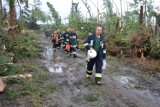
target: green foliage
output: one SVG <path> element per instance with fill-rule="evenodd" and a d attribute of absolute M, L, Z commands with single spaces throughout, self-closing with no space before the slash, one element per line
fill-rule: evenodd
<path fill-rule="evenodd" d="M 57 90 L 56 86 L 55 86 L 52 84 L 44 84 L 45 82 L 45 80 L 49 79 L 48 75 L 43 71 L 41 70 L 43 69 L 36 68 L 38 69 L 34 72 L 36 72 L 33 76 L 32 78 L 28 79 L 29 78 L 25 79 L 16 79 L 8 78 L 6 82 L 9 86 L 6 91 L 7 98 L 10 100 L 15 100 L 17 97 L 24 96 L 28 95 L 32 97 L 31 98 L 33 105 L 36 105 L 41 102 L 41 99 L 39 99 L 47 94 L 51 93 Z"/>
<path fill-rule="evenodd" d="M 130 43 L 129 42 L 128 38 L 126 36 L 122 35 L 118 36 L 115 36 L 117 37 L 113 39 L 112 42 L 116 43 L 117 46 L 129 46 Z"/>
<path fill-rule="evenodd" d="M 160 58 L 160 36 L 154 36 L 151 40 L 151 48 L 150 52 L 151 56 L 156 58 Z"/>
<path fill-rule="evenodd" d="M 39 20 L 43 22 L 46 22 L 46 18 L 45 14 L 40 8 L 36 7 L 33 11 L 32 9 L 32 17 L 33 17 L 37 20 Z"/>
<path fill-rule="evenodd" d="M 20 36 L 16 36 L 15 41 L 13 45 L 13 51 L 16 56 L 20 58 L 24 57 L 23 58 L 27 57 L 36 56 L 37 56 L 39 55 L 37 51 L 37 47 L 39 46 L 36 41 L 35 39 L 36 39 L 35 35 L 18 35 Z"/>
<path fill-rule="evenodd" d="M 12 86 L 12 88 L 9 88 L 6 93 L 7 97 L 9 100 L 13 100 L 18 96 L 20 95 L 20 91 L 19 90 L 16 86 Z"/>
<path fill-rule="evenodd" d="M 5 76 L 18 74 L 23 73 L 23 72 L 19 65 L 15 64 L 10 64 L 12 65 L 6 65 L 1 68 L 1 69 L 6 69 L 6 71 L 4 70 L 5 72 L 2 71 L 2 73 L 0 73 L 1 76 Z"/>
<path fill-rule="evenodd" d="M 3 30 L 4 26 L 0 25 L 0 47 L 5 44 L 6 44 L 7 39 L 8 41 L 7 32 L 5 32 L 4 28 Z"/>
<path fill-rule="evenodd" d="M 20 70 L 19 70 L 17 65 L 15 64 L 9 64 L 7 63 L 12 63 L 11 57 L 8 56 L 5 52 L 6 51 L 1 51 L 0 49 L 0 65 L 1 63 L 0 70 L 0 75 L 6 76 L 7 75 L 12 75 L 20 72 Z M 12 43 L 11 41 L 8 37 L 6 32 L 2 29 L 2 26 L 0 26 L 0 47 L 2 47 L 2 45 L 5 45 L 8 52 L 8 48 L 9 49 L 11 50 L 12 46 L 13 41 Z"/>
<path fill-rule="evenodd" d="M 12 7 L 15 5 L 15 0 L 9 0 L 9 6 Z"/>
<path fill-rule="evenodd" d="M 111 1 L 112 0 L 103 0 L 103 2 L 104 8 L 105 8 L 107 13 L 112 14 L 113 14 L 113 8 L 112 10 L 113 6 L 113 5 Z"/>
<path fill-rule="evenodd" d="M 135 12 L 126 12 L 125 16 L 123 16 L 123 27 L 124 25 L 123 29 L 124 27 L 124 32 L 126 36 L 128 36 L 132 34 L 136 31 L 137 31 L 138 27 L 139 27 L 138 20 L 139 15 L 134 13 Z"/>
<path fill-rule="evenodd" d="M 0 54 L 0 64 L 5 64 L 11 62 L 11 59 L 3 53 L 1 51 Z M 7 71 L 6 66 L 7 68 L 7 65 L 3 65 L 1 66 L 0 67 L 0 74 L 2 74 L 2 73 Z"/>
<path fill-rule="evenodd" d="M 97 26 L 96 19 L 95 18 L 91 18 L 86 20 L 84 20 L 79 16 L 81 15 L 76 15 L 69 18 L 70 21 L 68 22 L 70 22 L 69 25 L 69 26 L 77 29 L 77 34 L 78 34 L 80 39 L 85 39 L 89 34 L 90 33 L 94 33 L 95 29 L 96 24 Z"/>
<path fill-rule="evenodd" d="M 61 23 L 61 18 L 58 13 L 55 9 L 51 3 L 47 2 L 47 6 L 49 7 L 51 14 L 52 12 L 52 17 L 54 20 L 56 26 L 59 26 Z"/>

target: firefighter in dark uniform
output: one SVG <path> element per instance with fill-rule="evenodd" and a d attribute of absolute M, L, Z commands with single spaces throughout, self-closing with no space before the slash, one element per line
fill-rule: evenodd
<path fill-rule="evenodd" d="M 65 48 L 64 37 L 64 32 L 62 32 L 60 37 L 62 48 L 63 46 L 63 50 Z"/>
<path fill-rule="evenodd" d="M 68 29 L 66 31 L 63 35 L 65 47 L 64 48 L 66 47 L 66 44 L 69 44 L 69 38 L 70 32 L 70 28 L 66 28 Z M 68 55 L 69 53 L 69 51 L 67 50 L 65 50 Z"/>
<path fill-rule="evenodd" d="M 69 36 L 69 43 L 71 47 L 70 53 L 73 57 L 74 58 L 78 57 L 77 56 L 76 49 L 77 51 L 77 44 L 78 38 L 74 28 L 72 28 L 70 33 Z"/>
<path fill-rule="evenodd" d="M 89 60 L 88 64 L 87 65 L 86 77 L 89 78 L 92 74 L 92 72 L 94 64 L 95 64 L 96 70 L 95 76 L 95 80 L 96 84 L 101 84 L 102 72 L 103 61 L 104 62 L 106 63 L 106 48 L 104 38 L 101 33 L 102 33 L 102 26 L 97 26 L 96 29 L 95 33 L 88 36 L 85 41 L 84 44 L 84 45 L 87 50 L 91 50 L 92 49 L 96 50 L 97 54 L 98 55 L 94 58 Z"/>
<path fill-rule="evenodd" d="M 63 40 L 62 35 L 59 29 L 58 28 L 57 33 L 59 37 L 59 41 L 58 48 L 61 48 L 62 42 L 62 38 Z"/>

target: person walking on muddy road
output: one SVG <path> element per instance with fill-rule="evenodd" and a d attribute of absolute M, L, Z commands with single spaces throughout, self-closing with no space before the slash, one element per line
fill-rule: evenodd
<path fill-rule="evenodd" d="M 53 50 L 55 51 L 59 44 L 60 40 L 59 36 L 56 30 L 55 30 L 52 35 Z"/>
<path fill-rule="evenodd" d="M 75 58 L 77 57 L 77 52 L 76 54 L 77 48 L 77 44 L 78 38 L 77 33 L 76 33 L 74 28 L 71 28 L 71 31 L 69 35 L 69 43 L 71 47 L 70 53 L 74 59 Z"/>
<path fill-rule="evenodd" d="M 65 33 L 63 35 L 65 45 L 64 48 L 66 52 L 65 53 L 69 54 L 69 51 L 65 49 L 67 47 L 65 46 L 69 44 L 69 38 L 70 32 L 70 28 L 67 28 Z"/>
<path fill-rule="evenodd" d="M 95 33 L 92 34 L 88 36 L 85 40 L 84 45 L 87 50 L 88 53 L 91 53 L 92 52 L 93 54 L 94 50 L 95 50 L 97 54 L 96 55 L 94 58 L 90 58 L 88 61 L 86 75 L 87 78 L 91 78 L 89 77 L 91 76 L 93 72 L 92 72 L 94 64 L 95 64 L 95 69 L 96 67 L 95 73 L 96 71 L 95 76 L 95 83 L 99 85 L 103 84 L 101 83 L 102 73 L 102 69 L 103 63 L 106 63 L 106 48 L 104 38 L 102 35 L 102 27 L 103 26 L 100 25 L 96 26 L 96 28 Z"/>

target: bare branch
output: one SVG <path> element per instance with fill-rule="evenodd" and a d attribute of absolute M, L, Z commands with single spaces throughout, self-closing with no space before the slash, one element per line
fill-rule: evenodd
<path fill-rule="evenodd" d="M 86 2 L 82 0 L 81 0 L 85 6 L 88 11 L 88 12 L 90 16 L 90 19 L 92 17 L 90 7 L 87 2 Z"/>

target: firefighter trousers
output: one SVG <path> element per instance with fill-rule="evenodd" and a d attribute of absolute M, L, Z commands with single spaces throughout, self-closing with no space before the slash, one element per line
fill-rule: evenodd
<path fill-rule="evenodd" d="M 103 65 L 102 61 L 98 55 L 97 57 L 96 57 L 92 59 L 91 58 L 87 65 L 87 73 L 88 75 L 92 75 L 92 71 L 95 64 L 95 68 L 96 70 L 95 69 L 96 75 L 94 76 L 98 77 L 102 77 L 102 65 Z"/>

